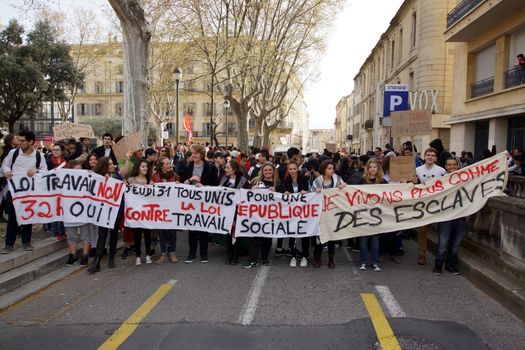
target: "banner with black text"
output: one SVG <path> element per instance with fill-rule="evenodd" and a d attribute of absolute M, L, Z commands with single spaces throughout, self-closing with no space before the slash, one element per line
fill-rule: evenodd
<path fill-rule="evenodd" d="M 146 186 L 128 186 L 125 196 L 125 225 L 130 228 L 163 229 L 174 229 L 203 231 L 211 233 L 229 234 L 233 223 L 238 196 L 237 190 L 221 187 L 197 187 L 189 185 L 170 183 L 158 183 Z"/>
<path fill-rule="evenodd" d="M 291 194 L 284 194 L 264 189 L 247 190 L 243 189 L 240 192 L 240 200 L 237 210 L 237 215 L 235 237 L 251 237 L 284 238 L 289 237 L 298 238 L 302 237 L 315 236 L 319 234 L 319 221 L 321 213 L 322 203 L 323 197 L 321 193 L 311 193 L 303 194 L 299 193 Z"/>
<path fill-rule="evenodd" d="M 85 170 L 60 169 L 42 174 L 37 174 L 32 177 L 16 173 L 8 182 L 17 218 L 19 225 L 60 221 L 67 223 L 94 223 L 99 226 L 112 228 L 117 217 L 125 186 L 124 182 L 107 177 Z"/>
<path fill-rule="evenodd" d="M 480 210 L 492 196 L 503 196 L 507 180 L 507 168 L 506 151 L 422 185 L 404 184 L 347 186 L 344 190 L 332 189 L 322 191 L 324 196 L 321 219 L 321 233 L 320 238 L 322 242 L 332 241 L 355 237 L 402 230 L 450 220 L 470 215 Z"/>

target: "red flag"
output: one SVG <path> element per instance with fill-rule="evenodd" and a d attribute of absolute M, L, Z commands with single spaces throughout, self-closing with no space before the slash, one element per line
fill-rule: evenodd
<path fill-rule="evenodd" d="M 191 116 L 189 113 L 187 113 L 184 119 L 183 127 L 188 133 L 188 144 L 192 144 L 193 140 L 192 135 Z"/>

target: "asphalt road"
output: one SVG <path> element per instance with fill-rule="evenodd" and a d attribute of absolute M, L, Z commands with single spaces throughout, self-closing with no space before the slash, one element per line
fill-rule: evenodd
<path fill-rule="evenodd" d="M 210 246 L 209 263 L 149 265 L 134 266 L 134 259 L 117 260 L 117 269 L 108 269 L 104 260 L 102 273 L 91 275 L 84 269 L 19 303 L 0 314 L 0 349 L 96 349 L 110 339 L 119 338 L 124 349 L 380 349 L 378 334 L 363 298 L 362 293 L 374 294 L 401 349 L 525 349 L 525 324 L 463 277 L 446 273 L 438 277 L 432 274 L 430 265 L 422 267 L 416 264 L 416 244 L 409 240 L 400 266 L 385 259 L 382 272 L 359 271 L 354 261 L 359 257 L 345 248 L 336 249 L 336 269 L 328 270 L 325 252 L 323 268 L 289 268 L 287 257 L 273 257 L 271 266 L 248 269 L 225 265 L 225 248 Z M 186 234 L 180 234 L 178 249 L 180 259 L 187 251 Z M 138 319 L 129 320 L 144 303 L 149 310 Z M 125 320 L 129 332 L 120 333 Z M 159 288 L 167 292 L 161 298 L 157 295 Z"/>

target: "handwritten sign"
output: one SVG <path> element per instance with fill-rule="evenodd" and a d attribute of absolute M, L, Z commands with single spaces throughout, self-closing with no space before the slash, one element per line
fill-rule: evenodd
<path fill-rule="evenodd" d="M 415 174 L 415 159 L 411 156 L 401 156 L 397 157 L 389 157 L 390 166 L 390 170 L 389 174 L 391 180 L 399 181 L 403 181 L 403 180 L 407 181 L 413 179 Z"/>
<path fill-rule="evenodd" d="M 90 125 L 71 123 L 65 123 L 53 126 L 53 134 L 55 140 L 60 140 L 72 138 L 77 139 L 81 137 L 90 138 L 95 138 L 95 136 L 92 128 Z"/>
<path fill-rule="evenodd" d="M 8 182 L 19 225 L 38 223 L 47 223 L 57 221 L 62 221 L 66 223 L 95 223 L 99 226 L 110 228 L 114 227 L 124 190 L 124 182 L 111 178 L 102 176 L 86 170 L 59 169 L 59 170 L 31 177 L 15 174 Z"/>
<path fill-rule="evenodd" d="M 171 183 L 164 183 L 147 186 L 128 186 L 125 196 L 125 226 L 130 227 L 135 227 L 161 229 L 175 229 L 203 231 L 213 233 L 226 234 L 230 233 L 234 218 L 236 205 L 238 201 L 238 194 L 237 190 L 221 187 L 198 187 L 187 185 Z"/>
<path fill-rule="evenodd" d="M 506 158 L 506 151 L 495 156 L 456 171 L 443 177 L 428 182 L 424 185 L 404 184 L 348 186 L 343 190 L 333 189 L 324 190 L 323 212 L 321 216 L 321 233 L 320 238 L 322 242 L 397 231 L 427 225 L 432 223 L 446 221 L 470 215 L 480 210 L 492 196 L 503 196 L 508 176 Z"/>
<path fill-rule="evenodd" d="M 127 152 L 139 150 L 142 148 L 143 139 L 142 136 L 142 132 L 137 132 L 124 137 L 117 143 L 112 148 L 118 161 L 125 160 Z"/>
<path fill-rule="evenodd" d="M 284 194 L 266 190 L 250 190 L 240 189 L 240 202 L 237 210 L 236 237 L 266 237 L 271 238 L 300 237 L 317 236 L 319 233 L 319 222 L 323 197 L 321 193 L 295 194 Z"/>
<path fill-rule="evenodd" d="M 392 136 L 395 137 L 410 136 L 428 134 L 432 133 L 432 115 L 430 111 L 407 111 L 391 112 Z"/>

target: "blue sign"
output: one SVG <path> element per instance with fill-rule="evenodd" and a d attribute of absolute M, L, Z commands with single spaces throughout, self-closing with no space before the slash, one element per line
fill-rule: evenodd
<path fill-rule="evenodd" d="M 385 84 L 384 89 L 384 101 L 383 116 L 385 117 L 390 116 L 391 112 L 400 111 L 404 111 L 409 109 L 409 90 L 408 85 L 404 84 Z"/>

